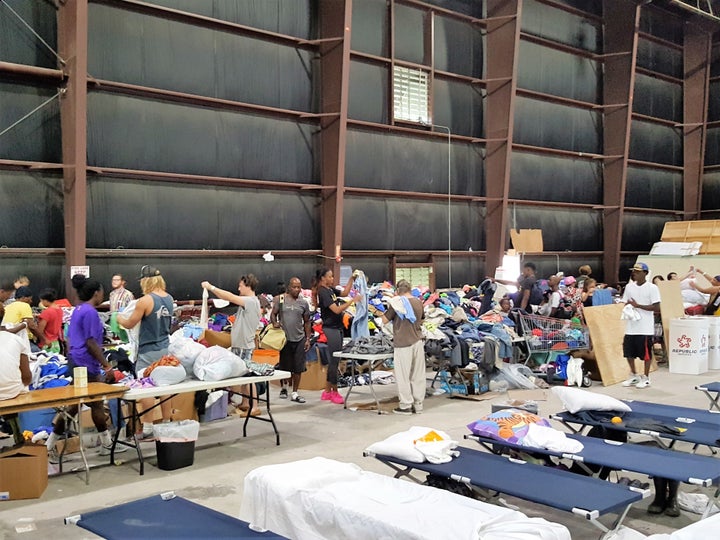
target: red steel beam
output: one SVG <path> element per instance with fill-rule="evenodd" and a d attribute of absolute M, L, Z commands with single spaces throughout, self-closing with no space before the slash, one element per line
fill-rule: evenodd
<path fill-rule="evenodd" d="M 712 33 L 690 24 L 685 24 L 683 55 L 684 61 L 683 101 L 683 162 L 684 220 L 700 219 L 702 206 L 702 185 L 704 173 L 705 143 L 707 127 L 707 112 L 709 100 L 709 78 L 712 47 Z"/>
<path fill-rule="evenodd" d="M 603 203 L 606 208 L 603 210 L 604 280 L 609 283 L 618 281 L 622 235 L 628 160 L 638 41 L 638 30 L 640 18 L 640 5 L 624 0 L 603 0 L 604 31 L 603 42 L 603 53 L 606 54 L 603 82 L 603 93 L 605 104 L 619 105 L 603 111 L 604 128 L 603 132 L 604 154 L 622 157 L 604 162 Z"/>
<path fill-rule="evenodd" d="M 67 266 L 84 265 L 86 260 L 87 192 L 87 139 L 86 126 L 87 122 L 88 14 L 88 5 L 86 0 L 68 0 L 59 4 L 58 13 L 58 43 L 59 55 L 66 60 L 67 83 L 66 92 L 60 102 L 64 191 L 64 214 L 66 261 Z M 68 282 L 67 290 L 72 291 L 69 281 L 71 276 L 66 275 Z"/>
<path fill-rule="evenodd" d="M 332 267 L 335 275 L 339 277 L 339 266 L 342 249 L 343 215 L 345 183 L 345 165 L 347 134 L 349 87 L 352 13 L 352 0 L 320 0 L 319 6 L 321 39 L 334 38 L 343 38 L 337 42 L 323 42 L 319 44 L 320 58 L 321 113 L 338 113 L 337 117 L 322 116 L 320 120 L 321 132 L 321 184 L 326 187 L 334 187 L 337 189 L 327 191 L 322 199 L 321 207 L 322 255 L 333 262 Z"/>
<path fill-rule="evenodd" d="M 14 63 L 8 62 L 0 61 L 0 74 L 7 76 L 31 80 L 35 82 L 47 83 L 50 82 L 55 83 L 63 81 L 65 76 L 64 72 L 59 69 L 53 69 Z"/>
<path fill-rule="evenodd" d="M 504 253 L 508 246 L 508 202 L 513 133 L 515 96 L 517 85 L 518 53 L 519 49 L 522 0 L 487 0 L 487 41 L 486 45 L 487 57 L 486 72 L 488 77 L 485 121 L 487 142 L 486 147 L 486 178 L 487 212 L 485 220 L 486 234 L 486 273 L 492 274 L 495 268 L 501 264 Z"/>

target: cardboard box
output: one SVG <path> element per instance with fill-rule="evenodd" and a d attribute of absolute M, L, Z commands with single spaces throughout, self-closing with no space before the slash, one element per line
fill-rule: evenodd
<path fill-rule="evenodd" d="M 211 346 L 217 345 L 222 347 L 227 348 L 231 347 L 231 336 L 229 332 L 221 332 L 210 330 L 205 330 L 201 339 L 203 339 Z"/>
<path fill-rule="evenodd" d="M 186 392 L 172 397 L 169 401 L 171 410 L 171 420 L 174 421 L 190 419 L 191 420 L 198 420 L 197 410 L 194 402 L 195 392 Z M 143 416 L 142 421 L 147 422 L 158 422 L 162 420 L 162 411 L 160 406 L 153 408 L 146 416 Z M 137 403 L 138 411 L 141 415 L 143 410 L 142 401 Z"/>
<path fill-rule="evenodd" d="M 48 484 L 48 463 L 47 450 L 44 445 L 23 445 L 23 446 L 0 453 L 0 500 L 12 500 L 38 498 L 43 494 Z"/>
<path fill-rule="evenodd" d="M 59 456 L 62 452 L 65 455 L 80 452 L 80 437 L 76 436 L 73 436 L 66 439 L 62 439 L 56 442 L 55 446 L 55 450 Z"/>
<path fill-rule="evenodd" d="M 299 385 L 299 390 L 307 390 L 311 391 L 324 390 L 326 385 L 327 375 L 327 367 L 323 365 L 319 358 L 315 361 L 306 363 L 307 370 L 302 374 Z"/>
<path fill-rule="evenodd" d="M 195 392 L 188 392 L 173 396 L 170 401 L 171 407 L 171 421 L 188 420 L 198 420 L 197 410 L 195 406 Z M 160 406 L 156 409 L 158 414 L 161 418 Z"/>

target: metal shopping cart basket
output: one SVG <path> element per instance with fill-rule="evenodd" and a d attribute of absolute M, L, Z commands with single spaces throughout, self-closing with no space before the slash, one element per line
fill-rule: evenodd
<path fill-rule="evenodd" d="M 519 313 L 519 317 L 524 341 L 528 354 L 525 364 L 529 366 L 538 366 L 555 360 L 558 355 L 566 354 L 572 351 L 590 349 L 590 340 L 587 326 L 567 319 L 559 319 L 523 313 Z"/>

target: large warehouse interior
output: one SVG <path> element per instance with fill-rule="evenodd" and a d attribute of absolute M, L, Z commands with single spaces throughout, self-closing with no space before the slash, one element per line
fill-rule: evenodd
<path fill-rule="evenodd" d="M 720 520 L 720 437 L 720 103 L 720 0 L 0 0 L 0 538 L 179 538 L 408 539 L 677 540 L 712 537 Z"/>
<path fill-rule="evenodd" d="M 435 286 L 459 286 L 492 274 L 510 245 L 509 229 L 542 229 L 545 252 L 532 256 L 544 274 L 588 263 L 609 283 L 627 279 L 626 266 L 658 241 L 665 221 L 717 217 L 720 119 L 714 98 L 719 88 L 717 25 L 710 2 L 602 0 L 330 0 L 99 1 L 3 0 L 0 4 L 0 166 L 3 211 L 2 265 L 8 276 L 24 274 L 65 291 L 70 265 L 86 265 L 105 283 L 114 271 L 133 275 L 143 263 L 163 267 L 176 299 L 197 298 L 200 280 L 235 281 L 238 267 L 256 274 L 268 292 L 295 272 L 305 281 L 321 266 L 339 267 L 338 258 L 380 280 L 393 276 L 397 264 L 433 264 Z M 269 250 L 276 258 L 272 264 L 261 258 Z"/>

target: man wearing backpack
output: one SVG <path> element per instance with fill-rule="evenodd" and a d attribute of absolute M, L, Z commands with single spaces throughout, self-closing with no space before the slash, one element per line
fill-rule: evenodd
<path fill-rule="evenodd" d="M 537 280 L 536 275 L 536 265 L 531 262 L 526 262 L 523 266 L 522 274 L 518 277 L 517 281 L 513 281 L 497 279 L 493 279 L 493 281 L 505 285 L 515 286 L 519 288 L 516 294 L 510 296 L 513 300 L 515 307 L 518 307 L 528 312 L 532 312 L 531 305 L 539 305 L 542 301 L 542 291 L 536 285 Z"/>

